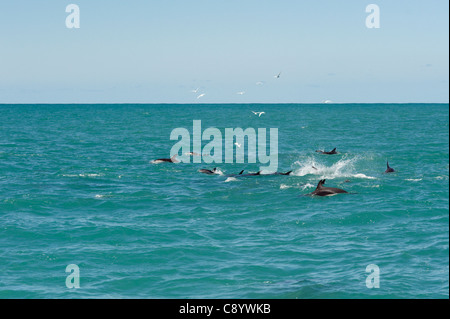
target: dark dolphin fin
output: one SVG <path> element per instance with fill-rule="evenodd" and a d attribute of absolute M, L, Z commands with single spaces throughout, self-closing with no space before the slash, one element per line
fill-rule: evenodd
<path fill-rule="evenodd" d="M 238 175 L 242 175 L 244 171 L 243 169 Z"/>
<path fill-rule="evenodd" d="M 316 190 L 321 188 L 324 183 L 325 183 L 325 178 L 324 180 L 320 180 L 318 183 L 318 184 L 316 188 Z"/>
<path fill-rule="evenodd" d="M 315 191 L 319 189 L 321 187 L 321 183 L 322 181 L 321 179 L 318 183 L 316 188 Z"/>
<path fill-rule="evenodd" d="M 259 171 L 254 175 L 261 175 L 261 171 Z"/>
<path fill-rule="evenodd" d="M 385 172 L 386 173 L 390 173 L 396 171 L 394 169 L 390 167 L 388 161 L 387 161 L 386 165 L 387 163 L 387 168 Z"/>
<path fill-rule="evenodd" d="M 281 174 L 284 175 L 289 175 L 292 171 L 292 170 L 285 173 Z"/>

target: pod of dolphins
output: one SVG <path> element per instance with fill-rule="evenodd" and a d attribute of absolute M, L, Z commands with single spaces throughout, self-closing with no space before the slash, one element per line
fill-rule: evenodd
<path fill-rule="evenodd" d="M 315 190 L 307 195 L 316 196 L 331 196 L 336 195 L 342 193 L 349 193 L 342 189 L 333 187 L 329 187 L 323 186 L 327 180 L 323 179 L 319 181 L 317 186 Z M 284 173 L 282 172 L 278 172 L 267 174 L 261 174 L 261 170 L 255 173 L 244 174 L 244 169 L 237 174 L 229 174 L 224 176 L 231 177 L 237 177 L 267 175 L 290 175 L 292 172 L 292 170 Z M 165 158 L 157 159 L 150 162 L 153 163 L 162 163 L 166 162 L 171 163 L 178 163 L 179 161 L 175 159 L 177 155 L 175 155 L 170 158 Z M 219 173 L 216 167 L 211 170 L 207 169 L 200 169 L 198 172 L 209 175 L 214 175 Z M 336 148 L 330 151 L 326 151 L 316 150 L 316 152 L 327 155 L 331 155 L 338 154 L 336 151 Z M 389 166 L 389 162 L 387 160 L 387 168 L 384 173 L 391 173 L 396 171 L 393 168 Z M 316 169 L 315 167 L 312 168 Z"/>

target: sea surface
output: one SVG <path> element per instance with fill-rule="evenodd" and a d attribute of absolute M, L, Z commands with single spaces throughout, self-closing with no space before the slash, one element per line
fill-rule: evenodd
<path fill-rule="evenodd" d="M 40 105 L 0 105 L 0 298 L 289 298 L 449 298 L 449 104 L 194 104 Z M 293 171 L 291 175 L 271 175 L 231 177 L 227 174 L 258 172 L 262 163 L 204 163 L 171 163 L 151 164 L 152 159 L 166 158 L 177 141 L 169 139 L 174 128 L 185 128 L 193 134 L 193 120 L 201 120 L 202 130 L 215 127 L 224 134 L 226 128 L 255 128 L 278 129 L 278 172 Z M 327 197 L 303 196 L 313 191 L 320 179 L 326 179 L 326 186 L 343 188 L 350 193 Z M 209 175 L 198 173 L 199 169 L 216 167 L 220 174 Z M 325 155 L 314 151 L 336 148 L 338 155 Z M 387 159 L 396 172 L 384 175 Z M 79 271 L 65 270 L 74 263 Z M 260 117 L 251 111 L 265 111 Z M 77 283 L 80 288 L 69 288 Z"/>

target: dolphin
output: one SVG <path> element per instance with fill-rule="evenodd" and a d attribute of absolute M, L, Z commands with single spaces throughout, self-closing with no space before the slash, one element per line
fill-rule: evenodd
<path fill-rule="evenodd" d="M 228 177 L 242 176 L 242 175 L 244 171 L 243 169 L 239 174 L 232 174 L 224 175 Z"/>
<path fill-rule="evenodd" d="M 387 170 L 386 168 L 385 173 L 388 173 L 395 172 L 395 170 L 389 166 L 388 160 L 387 162 Z"/>
<path fill-rule="evenodd" d="M 339 193 L 348 193 L 348 192 L 342 189 L 330 187 L 326 187 L 322 185 L 327 181 L 324 179 L 322 180 L 320 180 L 318 184 L 316 189 L 311 193 L 308 195 L 325 196 L 331 196 L 335 195 Z"/>
<path fill-rule="evenodd" d="M 229 177 L 233 177 L 242 176 L 242 175 L 244 171 L 243 169 L 239 174 L 228 174 L 223 176 Z"/>
<path fill-rule="evenodd" d="M 318 152 L 322 154 L 333 155 L 333 154 L 337 154 L 336 149 L 335 147 L 333 150 L 328 152 L 324 151 L 316 150 L 316 152 Z"/>
<path fill-rule="evenodd" d="M 200 169 L 198 172 L 210 175 L 212 175 L 216 174 L 217 168 L 213 168 L 213 170 L 204 169 Z"/>
<path fill-rule="evenodd" d="M 167 162 L 172 163 L 177 163 L 180 161 L 176 160 L 176 158 L 177 154 L 174 155 L 170 158 L 164 158 L 158 159 L 151 161 L 151 163 L 156 164 Z"/>
<path fill-rule="evenodd" d="M 234 177 L 240 177 L 253 176 L 257 176 L 262 175 L 260 170 L 256 173 L 251 173 L 243 174 L 244 170 L 243 170 L 238 174 L 227 175 L 225 176 Z"/>
<path fill-rule="evenodd" d="M 261 175 L 261 171 L 259 171 L 256 173 L 241 174 L 238 175 L 243 176 L 257 176 Z"/>
<path fill-rule="evenodd" d="M 226 175 L 229 176 L 262 176 L 279 175 L 290 175 L 292 172 L 292 170 L 284 173 L 285 172 L 277 172 L 266 174 L 261 174 L 261 171 L 259 171 L 256 173 L 241 174 L 245 171 L 243 170 L 237 175 Z"/>
<path fill-rule="evenodd" d="M 277 172 L 269 174 L 263 174 L 266 175 L 290 175 L 292 172 L 292 170 L 289 171 L 284 173 L 282 172 Z"/>

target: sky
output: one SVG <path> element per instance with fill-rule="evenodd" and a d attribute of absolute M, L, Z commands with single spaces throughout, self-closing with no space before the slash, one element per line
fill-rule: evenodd
<path fill-rule="evenodd" d="M 445 0 L 366 0 L 319 0 L 315 1 L 285 0 L 132 0 L 128 1 L 84 0 L 0 0 L 0 103 L 321 103 L 327 100 L 339 103 L 449 103 L 449 3 Z M 74 3 L 80 8 L 80 28 L 66 28 L 66 7 Z M 368 28 L 366 8 L 370 3 L 379 6 L 380 28 Z"/>

